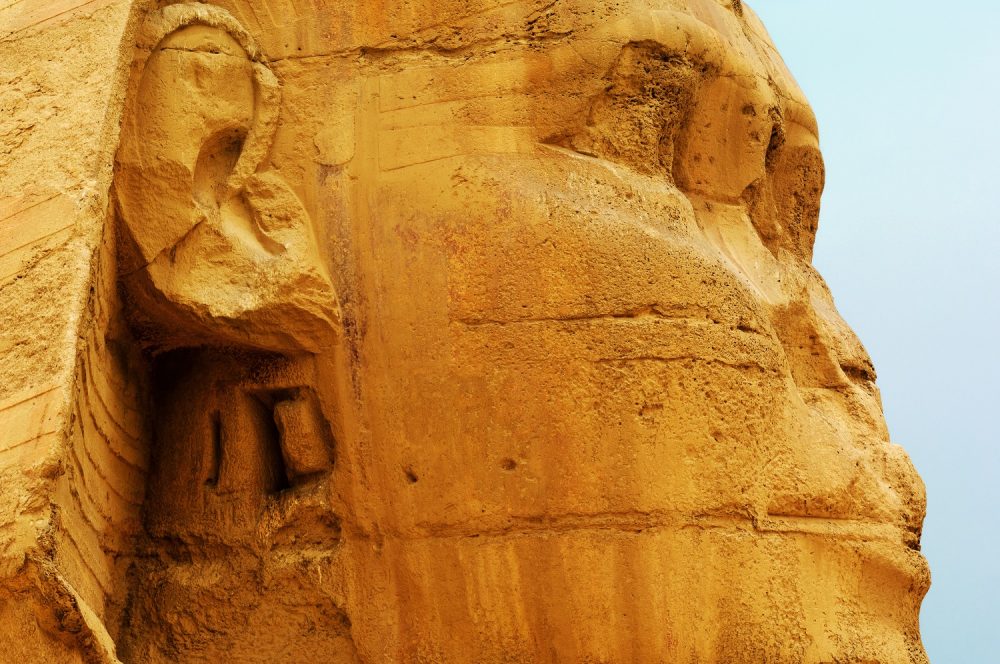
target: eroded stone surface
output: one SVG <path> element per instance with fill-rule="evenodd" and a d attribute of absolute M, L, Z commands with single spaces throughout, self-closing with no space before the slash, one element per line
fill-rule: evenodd
<path fill-rule="evenodd" d="M 741 1 L 701 0 L 323 3 L 304 0 L 223 0 L 206 3 L 25 1 L 0 9 L 0 49 L 11 66 L 0 101 L 12 113 L 0 122 L 0 225 L 0 378 L 0 637 L 20 662 L 926 662 L 916 617 L 930 578 L 919 550 L 924 490 L 903 450 L 889 442 L 870 360 L 810 263 L 824 175 L 814 116 L 755 16 Z"/>

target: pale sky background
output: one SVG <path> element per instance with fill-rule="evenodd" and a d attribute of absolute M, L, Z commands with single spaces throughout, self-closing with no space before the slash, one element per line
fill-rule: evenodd
<path fill-rule="evenodd" d="M 988 664 L 1000 661 L 1000 461 L 997 436 L 1000 401 L 1000 8 L 998 0 L 747 0 L 764 23 L 817 114 L 827 176 L 814 262 L 830 285 L 841 313 L 859 334 L 874 360 L 892 439 L 906 448 L 927 485 L 929 506 L 922 548 L 931 565 L 933 582 L 921 615 L 922 636 L 933 664 Z"/>

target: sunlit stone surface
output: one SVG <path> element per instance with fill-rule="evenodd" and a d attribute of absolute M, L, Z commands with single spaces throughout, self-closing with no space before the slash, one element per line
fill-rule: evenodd
<path fill-rule="evenodd" d="M 533 662 L 924 663 L 916 616 L 930 578 L 918 547 L 925 502 L 922 485 L 903 450 L 889 442 L 870 360 L 811 264 L 824 173 L 814 115 L 754 14 L 738 0 L 395 0 L 335 3 L 318 0 L 228 0 L 207 4 L 91 0 L 23 0 L 0 9 L 0 428 L 0 644 L 9 662 Z"/>

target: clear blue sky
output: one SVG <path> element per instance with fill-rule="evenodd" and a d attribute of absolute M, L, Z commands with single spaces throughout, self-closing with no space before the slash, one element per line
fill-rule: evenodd
<path fill-rule="evenodd" d="M 907 0 L 750 0 L 816 111 L 828 175 L 814 262 L 830 285 L 842 314 L 859 334 L 874 359 L 891 436 L 908 450 L 928 488 L 929 506 L 922 545 L 934 577 L 921 616 L 923 638 L 933 664 L 987 664 L 1000 661 L 1000 456 L 997 431 L 1000 403 L 1000 73 L 1000 2 L 993 0 Z"/>

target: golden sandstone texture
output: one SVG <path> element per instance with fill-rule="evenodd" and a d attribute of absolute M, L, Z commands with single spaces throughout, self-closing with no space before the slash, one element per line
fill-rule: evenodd
<path fill-rule="evenodd" d="M 814 116 L 753 12 L 738 0 L 220 0 L 205 4 L 134 0 L 21 0 L 0 5 L 0 655 L 3 662 L 608 663 L 922 663 L 917 611 L 930 579 L 918 546 L 926 498 L 906 454 L 888 440 L 871 362 L 810 263 L 824 173 Z"/>

